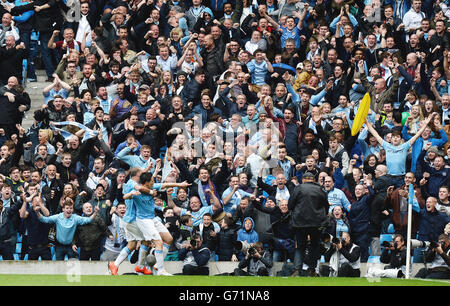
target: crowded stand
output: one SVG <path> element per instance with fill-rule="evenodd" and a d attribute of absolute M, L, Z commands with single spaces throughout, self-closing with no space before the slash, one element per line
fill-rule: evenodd
<path fill-rule="evenodd" d="M 385 270 L 369 269 L 367 276 L 405 277 L 408 220 L 411 216 L 412 262 L 429 264 L 416 277 L 450 279 L 450 68 L 450 2 L 446 0 L 37 0 L 0 0 L 0 254 L 3 260 L 87 260 L 107 262 L 111 274 L 118 274 L 120 264 L 126 260 L 136 264 L 136 274 L 168 275 L 163 262 L 183 261 L 182 274 L 209 274 L 208 262 L 240 262 L 232 275 L 337 276 L 361 277 L 361 263 L 389 263 Z M 30 98 L 29 88 L 38 81 L 39 72 L 45 74 L 41 99 Z M 356 115 L 366 98 L 370 106 L 365 119 Z M 282 272 L 272 271 L 276 261 L 284 263 Z"/>

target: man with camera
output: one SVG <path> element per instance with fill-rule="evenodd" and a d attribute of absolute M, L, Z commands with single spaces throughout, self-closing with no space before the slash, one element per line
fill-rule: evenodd
<path fill-rule="evenodd" d="M 386 266 L 385 265 L 384 269 L 376 267 L 370 267 L 367 273 L 366 277 L 373 277 L 396 278 L 403 278 L 406 271 L 406 264 L 407 250 L 404 238 L 401 234 L 396 234 L 393 242 L 384 241 L 382 245 L 385 248 L 382 253 L 380 259 L 381 263 L 390 264 Z"/>
<path fill-rule="evenodd" d="M 330 247 L 325 254 L 325 261 L 330 263 L 330 266 L 324 265 L 320 266 L 320 275 L 323 276 L 352 277 L 360 277 L 360 247 L 355 244 L 351 241 L 350 234 L 344 231 L 341 236 L 342 238 L 333 237 L 331 241 Z"/>
<path fill-rule="evenodd" d="M 417 278 L 438 279 L 450 279 L 450 240 L 449 236 L 445 234 L 441 234 L 439 237 L 438 242 L 431 241 L 429 247 L 427 254 L 425 256 L 425 262 L 431 262 L 430 268 L 423 268 L 419 270 L 415 277 Z"/>
<path fill-rule="evenodd" d="M 272 267 L 273 266 L 272 257 L 269 251 L 264 250 L 262 242 L 258 241 L 250 246 L 247 250 L 246 255 L 240 262 L 238 266 L 234 271 L 234 275 L 239 276 L 270 276 Z M 247 267 L 247 271 L 243 270 Z"/>
<path fill-rule="evenodd" d="M 209 275 L 209 268 L 208 264 L 210 259 L 211 253 L 209 249 L 203 244 L 202 236 L 198 233 L 194 234 L 189 243 L 184 244 L 182 248 L 180 249 L 178 254 L 178 258 L 183 261 L 182 275 Z"/>

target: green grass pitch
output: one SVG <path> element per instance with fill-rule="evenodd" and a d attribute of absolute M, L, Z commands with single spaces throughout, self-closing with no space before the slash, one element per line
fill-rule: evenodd
<path fill-rule="evenodd" d="M 315 278 L 299 277 L 292 278 L 274 277 L 239 277 L 217 276 L 149 276 L 127 275 L 110 276 L 92 275 L 73 276 L 59 275 L 33 275 L 14 274 L 10 275 L 0 275 L 0 285 L 5 286 L 113 286 L 216 286 L 449 286 L 450 282 L 444 281 L 434 281 L 413 279 L 409 280 L 403 279 L 377 279 L 355 278 L 323 278 L 319 277 Z"/>

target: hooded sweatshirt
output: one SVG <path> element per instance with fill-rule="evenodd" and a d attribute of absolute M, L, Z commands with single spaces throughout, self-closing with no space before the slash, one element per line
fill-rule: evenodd
<path fill-rule="evenodd" d="M 254 221 L 252 218 L 248 217 L 246 218 L 245 218 L 243 223 L 241 229 L 239 229 L 237 236 L 237 240 L 240 241 L 246 241 L 251 244 L 252 243 L 258 242 L 259 238 L 259 237 L 258 233 L 254 230 Z M 252 225 L 250 230 L 248 232 L 245 228 L 245 224 L 246 220 L 250 220 Z"/>

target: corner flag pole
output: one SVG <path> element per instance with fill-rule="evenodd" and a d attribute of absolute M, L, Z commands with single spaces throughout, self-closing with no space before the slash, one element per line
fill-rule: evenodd
<path fill-rule="evenodd" d="M 408 214 L 407 235 L 407 247 L 406 268 L 406 273 L 405 278 L 408 279 L 410 278 L 410 272 L 411 252 L 411 236 L 412 216 L 412 206 L 414 198 L 414 189 L 413 184 L 409 184 L 408 205 Z"/>

